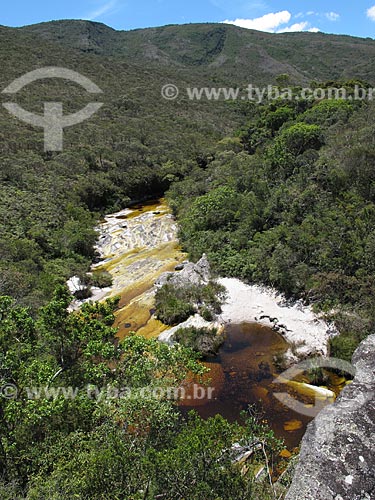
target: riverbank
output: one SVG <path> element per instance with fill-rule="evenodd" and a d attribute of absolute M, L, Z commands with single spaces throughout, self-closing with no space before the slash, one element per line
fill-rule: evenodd
<path fill-rule="evenodd" d="M 260 398 L 267 411 L 267 420 L 278 435 L 286 439 L 291 449 L 299 443 L 309 419 L 300 418 L 273 398 L 272 381 L 278 372 L 275 366 L 275 356 L 283 356 L 287 366 L 304 358 L 317 355 L 327 356 L 329 339 L 335 332 L 334 328 L 300 302 L 292 303 L 272 289 L 256 285 L 248 285 L 235 278 L 220 278 L 216 280 L 227 290 L 221 313 L 212 321 L 206 321 L 198 314 L 191 316 L 187 321 L 170 328 L 155 318 L 155 292 L 168 281 L 176 286 L 207 284 L 213 277 L 205 254 L 196 265 L 185 260 L 186 256 L 179 247 L 177 223 L 163 199 L 144 205 L 130 208 L 106 216 L 97 227 L 99 237 L 96 248 L 100 260 L 91 267 L 93 272 L 107 271 L 112 277 L 112 286 L 102 289 L 93 289 L 94 295 L 87 300 L 101 300 L 118 295 L 120 299 L 115 324 L 118 328 L 118 336 L 122 338 L 132 331 L 147 338 L 154 338 L 172 344 L 174 335 L 178 329 L 191 326 L 198 328 L 215 328 L 220 336 L 227 337 L 216 360 L 212 359 L 207 365 L 211 370 L 209 376 L 215 389 L 215 401 L 198 401 L 199 412 L 207 416 L 218 412 L 232 420 L 240 419 L 240 414 L 250 403 L 257 404 Z M 70 282 L 73 287 L 80 287 L 79 281 L 73 277 Z M 192 405 L 192 400 L 180 403 L 187 409 Z M 288 422 L 298 422 L 298 426 L 289 428 Z"/>
<path fill-rule="evenodd" d="M 235 278 L 221 278 L 217 281 L 227 289 L 227 299 L 223 305 L 220 320 L 224 323 L 235 323 L 252 322 L 268 326 L 279 332 L 288 343 L 290 347 L 286 355 L 291 361 L 315 355 L 328 356 L 329 339 L 338 333 L 333 325 L 329 324 L 313 312 L 311 307 L 304 305 L 300 302 L 291 303 L 286 301 L 284 296 L 269 288 L 256 285 L 248 285 Z"/>
<path fill-rule="evenodd" d="M 154 299 L 156 290 L 166 279 L 181 280 L 187 283 L 201 280 L 200 272 L 194 272 L 194 265 L 185 262 L 186 256 L 179 247 L 178 234 L 178 225 L 165 201 L 161 199 L 120 211 L 106 216 L 97 227 L 99 236 L 96 248 L 100 261 L 92 266 L 92 271 L 107 271 L 113 278 L 113 286 L 102 289 L 92 288 L 93 294 L 88 300 L 101 300 L 118 295 L 120 296 L 119 309 L 116 313 L 116 324 L 121 339 L 132 330 L 146 337 L 159 337 L 160 341 L 172 342 L 174 334 L 178 328 L 191 326 L 217 328 L 220 332 L 227 324 L 249 322 L 267 326 L 280 333 L 289 344 L 289 348 L 285 356 L 288 364 L 310 356 L 318 355 L 327 356 L 330 337 L 337 333 L 333 325 L 328 324 L 308 307 L 299 302 L 292 303 L 274 290 L 266 287 L 246 284 L 235 278 L 221 278 L 217 281 L 227 289 L 227 297 L 222 307 L 222 313 L 211 324 L 198 315 L 192 317 L 182 324 L 169 328 L 154 317 Z M 208 270 L 206 281 L 210 279 L 209 265 L 205 258 L 205 264 Z M 79 286 L 72 277 L 70 286 Z M 72 307 L 78 307 L 82 302 L 76 300 Z M 176 271 L 177 265 L 183 271 Z"/>
<path fill-rule="evenodd" d="M 283 295 L 269 288 L 256 285 L 248 285 L 235 278 L 220 278 L 216 281 L 226 289 L 226 297 L 222 307 L 222 311 L 213 322 L 208 322 L 196 314 L 177 326 L 167 329 L 158 337 L 160 341 L 172 343 L 174 335 L 178 329 L 191 327 L 202 328 L 215 328 L 222 331 L 229 324 L 254 323 L 269 327 L 281 334 L 289 346 L 284 356 L 288 365 L 308 357 L 317 356 L 327 356 L 329 348 L 329 339 L 338 333 L 333 325 L 329 324 L 313 312 L 312 308 L 301 303 L 287 301 Z M 180 274 L 176 272 L 159 279 L 162 283 L 169 279 L 173 282 L 185 286 L 198 280 L 202 260 L 208 270 L 209 266 L 205 256 L 195 265 L 189 264 Z M 206 281 L 211 277 L 207 276 Z"/>

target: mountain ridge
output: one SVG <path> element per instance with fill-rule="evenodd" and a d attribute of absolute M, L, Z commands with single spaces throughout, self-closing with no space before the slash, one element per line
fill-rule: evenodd
<path fill-rule="evenodd" d="M 43 23 L 17 28 L 7 28 L 21 33 L 37 35 L 45 40 L 83 52 L 88 52 L 129 61 L 135 61 L 139 64 L 173 66 L 182 70 L 194 68 L 200 72 L 210 72 L 213 76 L 236 80 L 252 79 L 256 83 L 274 83 L 274 78 L 280 73 L 289 73 L 293 84 L 306 84 L 313 80 L 318 80 L 360 78 L 375 83 L 375 41 L 371 39 L 321 33 L 292 33 L 276 34 L 250 30 L 227 24 L 206 23 L 202 24 L 169 25 L 153 28 L 138 29 L 127 31 L 118 31 L 102 23 L 80 20 L 62 20 Z"/>

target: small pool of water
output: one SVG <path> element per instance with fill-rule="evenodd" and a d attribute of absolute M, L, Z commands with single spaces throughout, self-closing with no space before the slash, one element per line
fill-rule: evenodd
<path fill-rule="evenodd" d="M 280 392 L 280 385 L 274 385 L 273 381 L 280 372 L 275 365 L 274 356 L 286 352 L 288 345 L 282 336 L 268 327 L 253 323 L 229 324 L 226 329 L 226 339 L 217 356 L 207 360 L 203 363 L 212 370 L 205 379 L 211 379 L 209 386 L 214 388 L 212 399 L 193 399 L 188 389 L 185 400 L 180 403 L 183 412 L 194 409 L 204 418 L 220 414 L 230 421 L 240 420 L 242 411 L 247 409 L 249 405 L 255 405 L 262 412 L 264 421 L 272 428 L 278 438 L 283 438 L 287 447 L 291 449 L 299 445 L 307 425 L 311 418 L 295 412 L 281 403 L 273 396 L 273 392 Z"/>

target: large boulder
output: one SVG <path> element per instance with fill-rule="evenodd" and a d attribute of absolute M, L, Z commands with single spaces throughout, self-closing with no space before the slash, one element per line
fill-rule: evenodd
<path fill-rule="evenodd" d="M 375 335 L 371 335 L 361 343 L 354 355 L 352 361 L 356 369 L 354 381 L 344 389 L 334 404 L 323 409 L 309 425 L 302 442 L 300 457 L 286 500 L 375 500 L 375 339 Z"/>
<path fill-rule="evenodd" d="M 171 284 L 175 286 L 198 285 L 206 284 L 210 281 L 211 275 L 210 265 L 206 256 L 206 254 L 203 254 L 200 260 L 195 264 L 191 262 L 187 262 L 179 272 L 169 272 L 161 275 L 156 282 L 156 286 L 162 286 L 167 283 Z"/>

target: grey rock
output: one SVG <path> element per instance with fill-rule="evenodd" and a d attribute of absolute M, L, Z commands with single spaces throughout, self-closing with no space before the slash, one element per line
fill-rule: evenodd
<path fill-rule="evenodd" d="M 302 442 L 300 457 L 292 483 L 285 500 L 375 500 L 375 338 L 373 334 L 363 341 L 354 354 L 352 361 L 356 369 L 354 381 L 344 389 L 334 404 L 323 409 L 309 425 Z"/>
<path fill-rule="evenodd" d="M 191 262 L 186 262 L 181 270 L 177 272 L 169 272 L 161 275 L 156 282 L 156 286 L 162 286 L 167 283 L 177 286 L 195 285 L 206 284 L 208 283 L 211 277 L 211 272 L 208 260 L 205 254 L 203 254 L 202 258 L 195 264 Z"/>
<path fill-rule="evenodd" d="M 168 283 L 174 274 L 174 272 L 166 272 L 162 274 L 161 274 L 155 282 L 155 284 L 157 287 L 161 287 Z"/>

